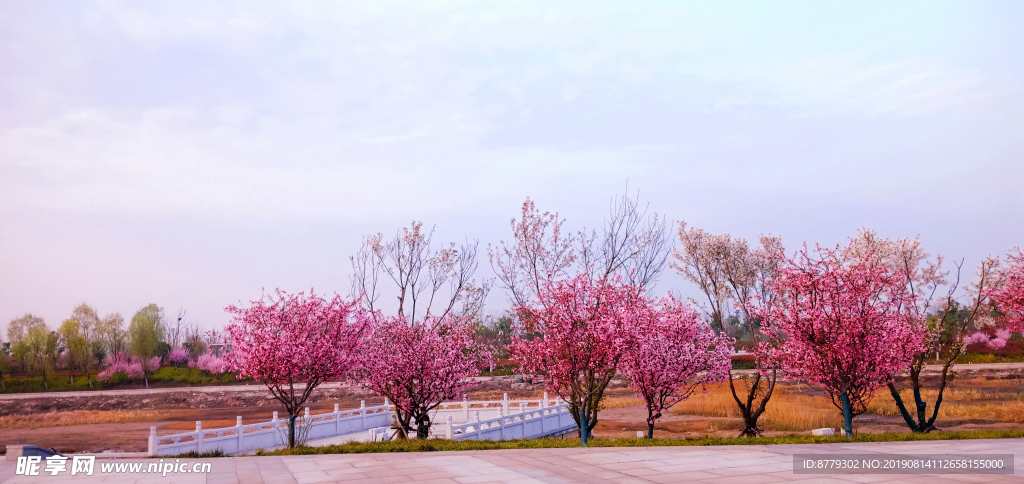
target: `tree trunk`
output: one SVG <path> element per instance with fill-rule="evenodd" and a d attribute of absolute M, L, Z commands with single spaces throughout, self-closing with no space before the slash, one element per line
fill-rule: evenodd
<path fill-rule="evenodd" d="M 843 409 L 844 424 L 847 437 L 853 439 L 852 420 L 852 410 L 848 392 L 847 391 L 843 391 L 840 396 Z"/>
<path fill-rule="evenodd" d="M 932 410 L 932 416 L 927 418 L 927 402 L 924 401 L 921 390 L 920 375 L 924 365 L 924 358 L 923 353 L 917 356 L 912 364 L 909 372 L 914 399 L 916 414 L 916 423 L 914 417 L 905 406 L 901 396 L 893 383 L 888 384 L 892 396 L 909 428 L 915 433 L 927 433 L 938 429 L 934 424 L 943 399 L 944 392 L 949 380 L 949 369 L 955 361 L 955 355 L 945 362 L 943 368 L 937 397 Z"/>
<path fill-rule="evenodd" d="M 579 426 L 580 430 L 581 446 L 586 447 L 588 443 L 589 426 L 585 407 L 580 410 L 580 417 Z"/>
<path fill-rule="evenodd" d="M 648 432 L 647 439 L 653 439 L 654 433 L 654 423 L 649 422 L 648 425 Z"/>
<path fill-rule="evenodd" d="M 289 416 L 288 440 L 289 448 L 295 448 L 295 427 L 296 415 L 293 414 Z"/>
<path fill-rule="evenodd" d="M 901 414 L 909 428 L 916 433 L 921 432 L 920 428 L 914 420 L 906 408 L 902 399 L 893 383 L 889 382 L 888 387 L 890 392 Z"/>
<path fill-rule="evenodd" d="M 396 433 L 396 440 L 404 440 L 409 439 L 409 431 L 411 427 L 410 423 L 412 415 L 404 412 L 396 406 L 395 409 L 395 417 L 397 426 Z"/>
<path fill-rule="evenodd" d="M 416 420 L 417 428 L 417 439 L 429 439 L 429 432 L 431 424 L 428 413 L 423 415 L 417 416 Z"/>
<path fill-rule="evenodd" d="M 755 373 L 753 384 L 748 389 L 745 401 L 741 400 L 736 391 L 731 369 L 729 376 L 730 388 L 735 401 L 740 409 L 744 422 L 744 427 L 738 436 L 743 437 L 756 437 L 762 435 L 762 431 L 757 425 L 758 419 L 764 412 L 768 402 L 772 396 L 777 378 L 777 370 L 773 369 L 770 375 L 765 378 L 766 389 L 764 394 L 759 400 L 756 397 L 762 382 L 762 376 L 760 372 Z"/>

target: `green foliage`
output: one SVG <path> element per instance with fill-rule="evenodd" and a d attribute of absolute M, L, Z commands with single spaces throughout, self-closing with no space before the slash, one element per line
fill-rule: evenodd
<path fill-rule="evenodd" d="M 732 370 L 749 370 L 756 369 L 756 360 L 745 360 L 737 359 L 732 361 Z"/>
<path fill-rule="evenodd" d="M 1024 437 L 1024 431 L 1007 431 L 986 430 L 982 431 L 936 432 L 926 434 L 909 433 L 858 434 L 851 438 L 843 436 L 829 436 L 791 435 L 772 437 L 734 438 L 708 437 L 689 439 L 606 439 L 596 438 L 588 441 L 588 447 L 639 447 L 749 445 L 799 444 L 949 440 L 990 439 L 1015 439 Z M 438 439 L 389 441 L 385 442 L 350 442 L 345 444 L 320 447 L 298 447 L 270 452 L 258 451 L 256 455 L 289 455 L 412 452 L 546 448 L 579 448 L 579 440 L 571 438 L 563 439 L 546 438 L 541 439 L 494 441 L 457 441 Z"/>
<path fill-rule="evenodd" d="M 128 329 L 129 339 L 129 353 L 138 357 L 144 362 L 158 355 L 165 336 L 165 328 L 163 310 L 154 304 L 149 304 L 137 312 L 133 317 Z"/>
<path fill-rule="evenodd" d="M 124 321 L 119 313 L 114 313 L 100 320 L 96 327 L 96 335 L 98 347 L 93 350 L 95 355 L 99 354 L 97 360 L 102 361 L 103 357 L 107 355 L 113 355 L 128 349 L 128 337 L 127 333 L 124 329 Z"/>
<path fill-rule="evenodd" d="M 510 344 L 514 329 L 513 321 L 510 317 L 504 316 L 489 324 L 483 323 L 477 323 L 475 331 L 475 339 L 480 342 L 489 346 L 493 349 L 493 356 L 497 359 L 503 359 L 508 358 L 509 353 L 506 347 Z"/>
<path fill-rule="evenodd" d="M 237 379 L 234 373 L 226 373 L 218 375 L 207 375 L 201 370 L 197 368 L 162 367 L 150 376 L 150 381 L 165 381 L 182 382 L 190 384 L 201 384 L 228 383 L 236 381 Z"/>
<path fill-rule="evenodd" d="M 95 372 L 91 376 L 93 387 L 91 388 L 85 375 L 75 376 L 73 382 L 66 378 L 56 378 L 49 380 L 45 386 L 41 377 L 10 377 L 6 378 L 4 388 L 0 389 L 0 393 L 28 393 L 52 391 L 85 391 L 93 389 L 100 389 L 103 385 L 97 383 Z M 106 386 L 112 386 L 114 379 L 113 377 Z"/>
<path fill-rule="evenodd" d="M 95 389 L 114 388 L 123 384 L 138 384 L 122 374 L 114 374 L 105 382 L 97 382 L 96 372 L 91 372 L 90 377 L 92 384 L 91 388 L 85 375 L 74 376 L 74 382 L 69 382 L 68 374 L 64 374 L 65 378 L 59 378 L 51 379 L 46 387 L 40 377 L 6 377 L 4 388 L 0 388 L 0 393 L 23 393 L 53 391 L 85 391 Z M 178 384 L 170 386 L 199 385 L 220 385 L 239 381 L 233 373 L 226 373 L 219 375 L 204 375 L 202 371 L 196 368 L 185 368 L 163 367 L 152 374 L 149 379 L 155 381 L 172 382 Z"/>
<path fill-rule="evenodd" d="M 24 341 L 32 327 L 40 327 L 45 329 L 45 324 L 42 318 L 37 317 L 31 314 L 26 314 L 20 318 L 10 321 L 8 328 L 8 340 L 13 344 Z"/>
<path fill-rule="evenodd" d="M 75 367 L 87 372 L 91 371 L 92 356 L 87 338 L 80 331 L 81 327 L 80 323 L 74 319 L 69 319 L 64 322 L 58 331 L 64 346 L 67 350 Z"/>
<path fill-rule="evenodd" d="M 983 353 L 965 353 L 957 358 L 956 364 L 969 363 L 981 364 L 986 363 L 1005 363 L 1024 362 L 1024 355 L 1014 355 Z"/>
<path fill-rule="evenodd" d="M 48 386 L 47 373 L 52 371 L 56 361 L 58 336 L 56 332 L 48 331 L 45 326 L 32 326 L 28 331 L 23 340 L 23 362 L 30 372 L 41 375 L 44 387 Z"/>

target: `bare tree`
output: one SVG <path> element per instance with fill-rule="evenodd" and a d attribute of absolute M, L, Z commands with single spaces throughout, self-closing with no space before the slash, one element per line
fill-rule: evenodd
<path fill-rule="evenodd" d="M 166 334 L 166 340 L 171 348 L 177 348 L 181 346 L 187 333 L 188 324 L 183 321 L 186 314 L 186 309 L 179 309 L 176 318 L 167 325 Z"/>
<path fill-rule="evenodd" d="M 457 247 L 454 242 L 436 249 L 432 244 L 433 228 L 428 232 L 423 230 L 421 222 L 413 221 L 410 227 L 401 229 L 392 239 L 386 241 L 382 233 L 364 238 L 363 244 L 354 256 L 350 257 L 353 269 L 352 284 L 352 296 L 361 299 L 363 306 L 372 311 L 378 311 L 383 279 L 390 279 L 397 293 L 398 315 L 406 318 L 410 324 L 415 324 L 428 312 L 443 318 L 448 315 L 478 318 L 488 291 L 487 281 L 477 284 L 473 277 L 478 267 L 477 256 L 479 242 L 471 241 Z"/>
<path fill-rule="evenodd" d="M 578 269 L 589 271 L 592 277 L 605 278 L 615 273 L 620 274 L 632 284 L 647 289 L 654 285 L 666 266 L 670 245 L 665 219 L 656 213 L 648 217 L 646 208 L 641 210 L 637 198 L 630 198 L 628 193 L 612 199 L 608 216 L 604 221 L 600 232 L 583 230 L 574 235 L 566 233 L 563 228 L 564 221 L 556 213 L 540 212 L 529 197 L 523 204 L 521 219 L 511 219 L 513 238 L 511 243 L 501 242 L 499 247 L 492 247 L 489 252 L 489 261 L 513 304 L 522 306 L 536 300 L 544 282 L 568 277 L 574 263 L 579 263 Z"/>
<path fill-rule="evenodd" d="M 601 232 L 593 231 L 587 236 L 585 229 L 577 239 L 580 246 L 579 252 L 584 266 L 595 272 L 601 277 L 606 277 L 614 273 L 622 274 L 634 285 L 648 289 L 655 283 L 666 266 L 670 245 L 666 220 L 657 213 L 647 216 L 647 206 L 642 211 L 639 206 L 639 191 L 636 198 L 631 199 L 628 193 L 612 199 L 608 217 L 604 220 Z"/>
<path fill-rule="evenodd" d="M 742 321 L 751 337 L 753 345 L 758 346 L 765 336 L 759 332 L 760 322 L 750 318 L 752 304 L 771 305 L 773 298 L 765 283 L 773 277 L 784 254 L 780 237 L 760 236 L 760 249 L 752 251 L 744 238 L 733 238 L 728 234 L 715 235 L 698 228 L 688 228 L 684 221 L 677 227 L 682 250 L 673 250 L 673 260 L 669 265 L 699 287 L 707 299 L 707 306 L 713 328 L 724 333 L 724 310 L 731 301 L 742 310 Z M 779 371 L 758 358 L 753 376 L 741 376 L 744 392 L 738 393 L 731 369 L 729 381 L 731 392 L 744 420 L 740 436 L 756 436 L 762 433 L 757 423 L 773 394 Z"/>
<path fill-rule="evenodd" d="M 500 247 L 489 249 L 489 260 L 511 302 L 520 307 L 549 305 L 541 295 L 545 283 L 568 279 L 570 270 L 586 271 L 590 279 L 603 280 L 614 274 L 620 275 L 643 294 L 654 284 L 665 266 L 669 249 L 665 220 L 656 214 L 649 217 L 628 194 L 612 200 L 609 217 L 604 221 L 601 231 L 582 231 L 575 235 L 564 235 L 563 224 L 557 213 L 540 212 L 529 198 L 523 203 L 521 220 L 511 219 L 512 243 L 501 242 Z M 616 372 L 591 372 L 582 377 L 586 384 L 574 386 L 571 409 L 574 415 L 586 408 L 585 427 L 594 428 L 604 391 Z M 523 321 L 517 321 L 518 330 L 524 328 Z"/>
<path fill-rule="evenodd" d="M 512 303 L 518 306 L 524 306 L 535 300 L 544 282 L 567 276 L 567 270 L 576 259 L 574 244 L 574 237 L 570 234 L 564 237 L 562 227 L 564 220 L 549 212 L 540 213 L 535 207 L 533 201 L 527 198 L 522 207 L 522 217 L 518 222 L 514 217 L 510 223 L 513 233 L 513 241 L 510 245 L 502 241 L 499 248 L 492 248 L 489 252 L 489 260 L 498 278 L 499 283 L 505 288 Z"/>

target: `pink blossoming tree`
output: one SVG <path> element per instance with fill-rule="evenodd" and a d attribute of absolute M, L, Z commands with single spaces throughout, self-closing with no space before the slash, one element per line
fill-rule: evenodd
<path fill-rule="evenodd" d="M 226 329 L 234 349 L 224 358 L 243 377 L 250 377 L 263 382 L 277 400 L 281 402 L 289 416 L 288 444 L 291 448 L 295 446 L 295 420 L 300 410 L 316 387 L 326 381 L 344 378 L 357 363 L 360 341 L 370 321 L 357 307 L 357 302 L 343 301 L 338 295 L 328 301 L 312 292 L 292 294 L 277 290 L 276 295 L 253 301 L 249 307 L 229 306 L 226 310 L 235 316 Z"/>
<path fill-rule="evenodd" d="M 1017 247 L 1016 253 L 1009 254 L 1007 258 L 1007 266 L 1003 273 L 1002 285 L 991 293 L 991 297 L 1000 315 L 998 319 L 1005 324 L 1007 330 L 1011 332 L 1024 332 L 1024 251 Z"/>
<path fill-rule="evenodd" d="M 667 409 L 690 396 L 698 387 L 728 379 L 731 366 L 732 339 L 724 335 L 717 335 L 703 320 L 698 310 L 669 295 L 643 309 L 637 325 L 631 328 L 633 341 L 620 360 L 619 369 L 630 381 L 638 396 L 644 399 L 648 414 L 648 439 L 653 439 L 655 423 Z"/>
<path fill-rule="evenodd" d="M 839 248 L 832 250 L 818 247 L 814 255 L 805 247 L 781 267 L 771 286 L 778 299 L 777 303 L 758 310 L 763 329 L 784 341 L 780 351 L 775 352 L 778 361 L 789 374 L 820 385 L 828 392 L 834 405 L 842 410 L 847 435 L 852 436 L 852 417 L 863 412 L 876 389 L 892 381 L 920 350 L 925 334 L 913 308 L 916 298 L 907 290 L 906 275 L 886 265 L 865 263 L 865 258 L 847 258 Z"/>
<path fill-rule="evenodd" d="M 630 329 L 637 324 L 646 302 L 639 287 L 625 283 L 615 276 L 604 279 L 592 279 L 586 271 L 569 280 L 542 283 L 536 304 L 520 306 L 516 309 L 520 326 L 511 346 L 512 357 L 526 373 L 543 377 L 547 387 L 568 402 L 579 427 L 583 445 L 597 423 L 598 405 L 605 389 L 616 372 L 620 359 L 631 343 Z"/>
<path fill-rule="evenodd" d="M 417 438 L 426 439 L 431 425 L 430 412 L 444 401 L 461 397 L 474 383 L 471 378 L 479 373 L 479 368 L 490 364 L 491 356 L 488 349 L 474 343 L 474 324 L 468 318 L 434 317 L 428 314 L 421 321 L 410 324 L 404 316 L 383 317 L 379 315 L 364 343 L 362 368 L 359 372 L 361 385 L 391 400 L 395 406 L 396 418 L 399 424 L 398 438 L 407 439 L 415 422 Z"/>

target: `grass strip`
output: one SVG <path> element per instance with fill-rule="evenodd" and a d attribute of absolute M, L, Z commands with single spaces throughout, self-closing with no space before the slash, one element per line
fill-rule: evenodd
<path fill-rule="evenodd" d="M 707 437 L 688 439 L 655 439 L 651 440 L 634 438 L 616 439 L 589 439 L 589 447 L 635 447 L 690 446 L 751 445 L 805 444 L 868 442 L 920 441 L 1023 438 L 1024 431 L 981 430 L 977 431 L 935 432 L 926 434 L 904 433 L 860 434 L 850 438 L 835 436 L 790 435 L 769 437 L 740 438 Z M 545 438 L 540 439 L 493 441 L 457 441 L 441 439 L 415 440 L 380 442 L 354 442 L 338 445 L 318 447 L 299 447 L 268 452 L 258 451 L 257 455 L 279 456 L 284 455 L 341 454 L 366 453 L 455 451 L 478 450 L 556 448 L 579 448 L 579 439 L 561 439 Z"/>

